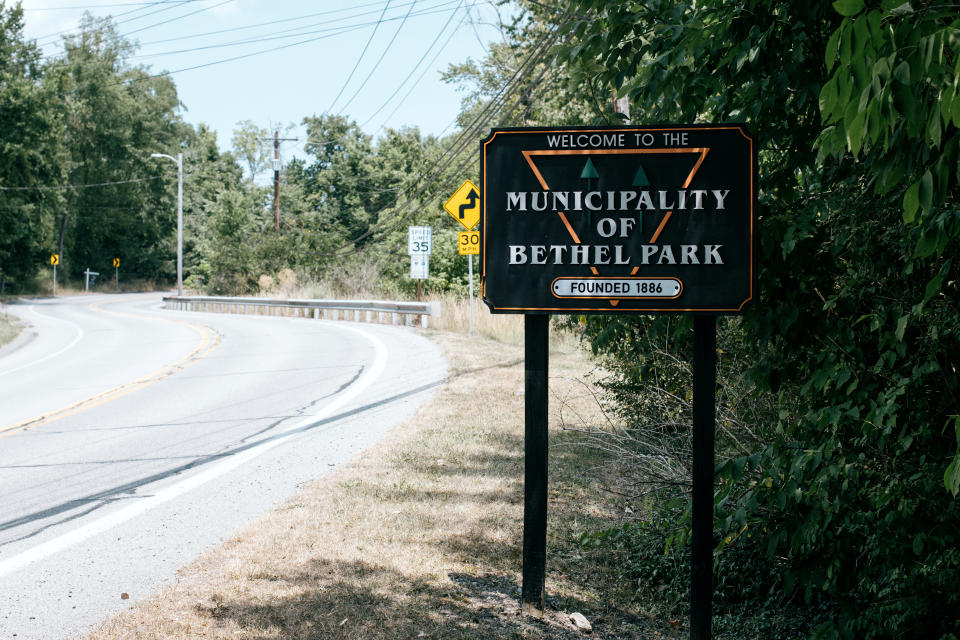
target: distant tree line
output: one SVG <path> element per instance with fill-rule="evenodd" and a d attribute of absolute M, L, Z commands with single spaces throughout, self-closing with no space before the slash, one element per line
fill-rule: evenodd
<path fill-rule="evenodd" d="M 406 253 L 406 226 L 417 224 L 436 225 L 439 250 L 433 262 L 428 287 L 433 290 L 466 290 L 466 260 L 456 255 L 454 222 L 445 218 L 441 206 L 456 179 L 477 178 L 473 141 L 468 149 L 453 134 L 444 139 L 421 135 L 417 128 L 384 129 L 373 138 L 346 116 L 316 115 L 303 118 L 307 133 L 303 153 L 282 167 L 280 230 L 273 226 L 273 189 L 253 180 L 272 160 L 271 132 L 247 120 L 237 124 L 231 153 L 218 150 L 215 133 L 205 126 L 186 124 L 173 78 L 128 62 L 136 47 L 117 33 L 112 21 L 85 16 L 75 32 L 62 38 L 62 52 L 48 59 L 23 35 L 23 11 L 19 3 L 0 7 L 0 120 L 3 131 L 0 159 L 0 272 L 6 292 L 29 292 L 49 287 L 49 257 L 59 253 L 61 281 L 78 281 L 87 267 L 101 272 L 119 257 L 124 280 L 168 288 L 176 275 L 176 167 L 166 159 L 150 158 L 153 153 L 183 154 L 184 277 L 190 288 L 216 294 L 257 293 L 261 276 L 273 277 L 283 270 L 306 281 L 327 276 L 344 279 L 351 269 L 364 271 L 384 290 L 400 296 L 413 290 Z M 451 157 L 471 159 L 459 172 Z"/>

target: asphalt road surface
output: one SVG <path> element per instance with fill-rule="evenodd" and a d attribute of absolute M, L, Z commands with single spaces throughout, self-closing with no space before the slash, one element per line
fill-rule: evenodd
<path fill-rule="evenodd" d="M 349 460 L 411 414 L 442 382 L 447 366 L 437 346 L 408 328 L 349 322 L 165 311 L 159 294 L 120 294 L 36 300 L 9 305 L 8 310 L 31 326 L 0 355 L 0 640 L 71 638 L 175 579 L 177 569 L 229 536 L 243 524 L 294 494 L 299 485 Z"/>

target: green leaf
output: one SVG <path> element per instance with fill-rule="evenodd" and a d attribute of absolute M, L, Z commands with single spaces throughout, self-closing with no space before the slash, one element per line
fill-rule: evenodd
<path fill-rule="evenodd" d="M 940 293 L 942 286 L 944 273 L 942 271 L 933 278 L 927 283 L 923 302 L 925 303 Z"/>
<path fill-rule="evenodd" d="M 933 189 L 933 179 L 931 171 L 928 169 L 924 174 L 920 182 L 919 199 L 920 205 L 924 212 L 928 212 L 932 209 Z"/>
<path fill-rule="evenodd" d="M 837 76 L 834 75 L 822 86 L 819 98 L 819 103 L 822 119 L 827 122 L 837 106 Z"/>
<path fill-rule="evenodd" d="M 905 331 L 909 320 L 909 315 L 903 315 L 898 319 L 895 334 L 898 342 L 902 342 L 904 338 Z"/>
<path fill-rule="evenodd" d="M 864 8 L 864 0 L 836 0 L 832 6 L 837 12 L 844 16 L 852 16 L 861 12 Z"/>
<path fill-rule="evenodd" d="M 846 134 L 848 146 L 851 152 L 854 156 L 858 155 L 862 145 L 864 132 L 865 117 L 866 113 L 863 111 L 859 111 L 846 130 Z"/>
<path fill-rule="evenodd" d="M 907 189 L 903 199 L 903 221 L 908 224 L 915 220 L 917 211 L 919 206 L 919 182 L 916 182 Z"/>
<path fill-rule="evenodd" d="M 948 465 L 944 474 L 944 483 L 947 490 L 955 499 L 960 491 L 960 415 L 955 415 L 950 417 L 953 421 L 954 430 L 956 434 L 957 450 L 951 463 Z"/>
<path fill-rule="evenodd" d="M 825 61 L 828 73 L 831 70 L 836 60 L 838 53 L 840 33 L 840 28 L 834 30 L 828 41 L 825 51 Z"/>
<path fill-rule="evenodd" d="M 903 0 L 883 0 L 881 7 L 884 12 L 895 12 L 898 14 L 912 13 L 913 10 L 910 2 L 903 2 Z"/>
<path fill-rule="evenodd" d="M 906 86 L 910 84 L 910 66 L 907 61 L 903 61 L 893 69 L 893 77 Z"/>

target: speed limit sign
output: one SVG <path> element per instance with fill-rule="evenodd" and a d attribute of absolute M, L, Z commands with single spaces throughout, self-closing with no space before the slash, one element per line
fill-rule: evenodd
<path fill-rule="evenodd" d="M 458 232 L 458 253 L 461 255 L 479 255 L 479 232 L 477 231 Z"/>

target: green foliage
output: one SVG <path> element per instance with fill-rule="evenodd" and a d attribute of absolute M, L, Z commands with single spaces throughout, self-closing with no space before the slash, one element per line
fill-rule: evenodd
<path fill-rule="evenodd" d="M 49 89 L 41 85 L 40 53 L 35 44 L 26 42 L 23 37 L 22 11 L 18 3 L 6 10 L 0 5 L 0 128 L 3 132 L 0 148 L 0 276 L 6 283 L 7 290 L 23 291 L 29 289 L 38 264 L 51 254 L 50 245 L 52 209 L 61 202 L 61 194 L 35 189 L 36 185 L 60 178 L 60 172 L 56 162 L 62 124 L 49 105 L 55 98 Z"/>
<path fill-rule="evenodd" d="M 953 3 L 931 2 L 913 7 L 913 3 L 889 1 L 868 8 L 861 2 L 836 2 L 834 6 L 845 17 L 830 37 L 824 56 L 829 75 L 820 92 L 820 107 L 825 126 L 817 143 L 822 154 L 840 157 L 845 151 L 872 167 L 873 187 L 878 194 L 903 193 L 903 222 L 920 223 L 922 217 L 934 213 L 934 205 L 956 190 L 960 177 L 957 168 L 960 158 L 956 132 L 960 122 L 960 18 Z"/>
<path fill-rule="evenodd" d="M 652 511 L 641 521 L 631 521 L 604 530 L 583 534 L 579 541 L 586 553 L 593 553 L 618 572 L 622 583 L 632 585 L 642 614 L 662 619 L 684 618 L 689 615 L 690 581 L 690 548 L 672 543 L 683 532 L 676 529 L 683 518 L 676 506 L 680 501 L 676 500 L 671 504 Z M 800 606 L 790 601 L 790 593 L 783 588 L 781 561 L 768 556 L 752 545 L 734 545 L 717 558 L 713 608 L 714 632 L 717 638 L 761 638 L 765 640 L 800 640 L 829 614 L 822 602 L 813 607 Z"/>
<path fill-rule="evenodd" d="M 700 0 L 696 2 L 575 2 L 567 40 L 556 57 L 574 68 L 571 90 L 629 91 L 634 122 L 740 121 L 760 136 L 760 284 L 763 302 L 750 309 L 724 349 L 748 364 L 743 381 L 762 405 L 774 404 L 745 422 L 758 437 L 745 452 L 721 437 L 720 559 L 740 544 L 784 559 L 782 594 L 799 593 L 811 607 L 826 598 L 833 608 L 811 636 L 866 639 L 903 637 L 946 638 L 960 627 L 958 522 L 956 416 L 960 411 L 957 355 L 960 351 L 960 276 L 955 259 L 960 237 L 956 100 L 960 55 L 956 7 L 946 1 L 924 3 L 840 1 L 833 3 Z M 676 335 L 677 319 L 583 318 L 593 349 L 621 364 L 624 386 L 640 397 L 652 371 L 672 371 L 672 359 L 687 359 L 687 339 Z M 661 335 L 667 355 L 643 354 L 641 335 Z M 666 378 L 659 382 L 680 399 L 685 391 Z M 737 379 L 720 377 L 721 389 Z"/>
<path fill-rule="evenodd" d="M 128 67 L 126 60 L 133 52 L 132 45 L 120 36 L 110 20 L 98 20 L 86 16 L 77 33 L 64 38 L 64 54 L 51 62 L 42 79 L 61 99 L 53 104 L 64 124 L 62 164 L 66 183 L 77 187 L 64 190 L 65 205 L 57 210 L 56 249 L 61 255 L 62 273 L 78 277 L 88 267 L 98 271 L 109 267 L 112 257 L 119 257 L 128 277 L 168 278 L 175 274 L 176 170 L 149 157 L 154 151 L 175 155 L 187 131 L 176 113 L 179 103 L 175 87 L 169 78 L 151 76 L 145 69 Z"/>
<path fill-rule="evenodd" d="M 219 193 L 210 219 L 211 243 L 211 251 L 213 258 L 206 268 L 210 275 L 209 290 L 215 294 L 249 294 L 257 292 L 257 279 L 261 271 L 254 248 L 249 241 L 257 227 L 256 221 L 256 204 L 250 197 L 238 192 L 224 190 Z"/>

